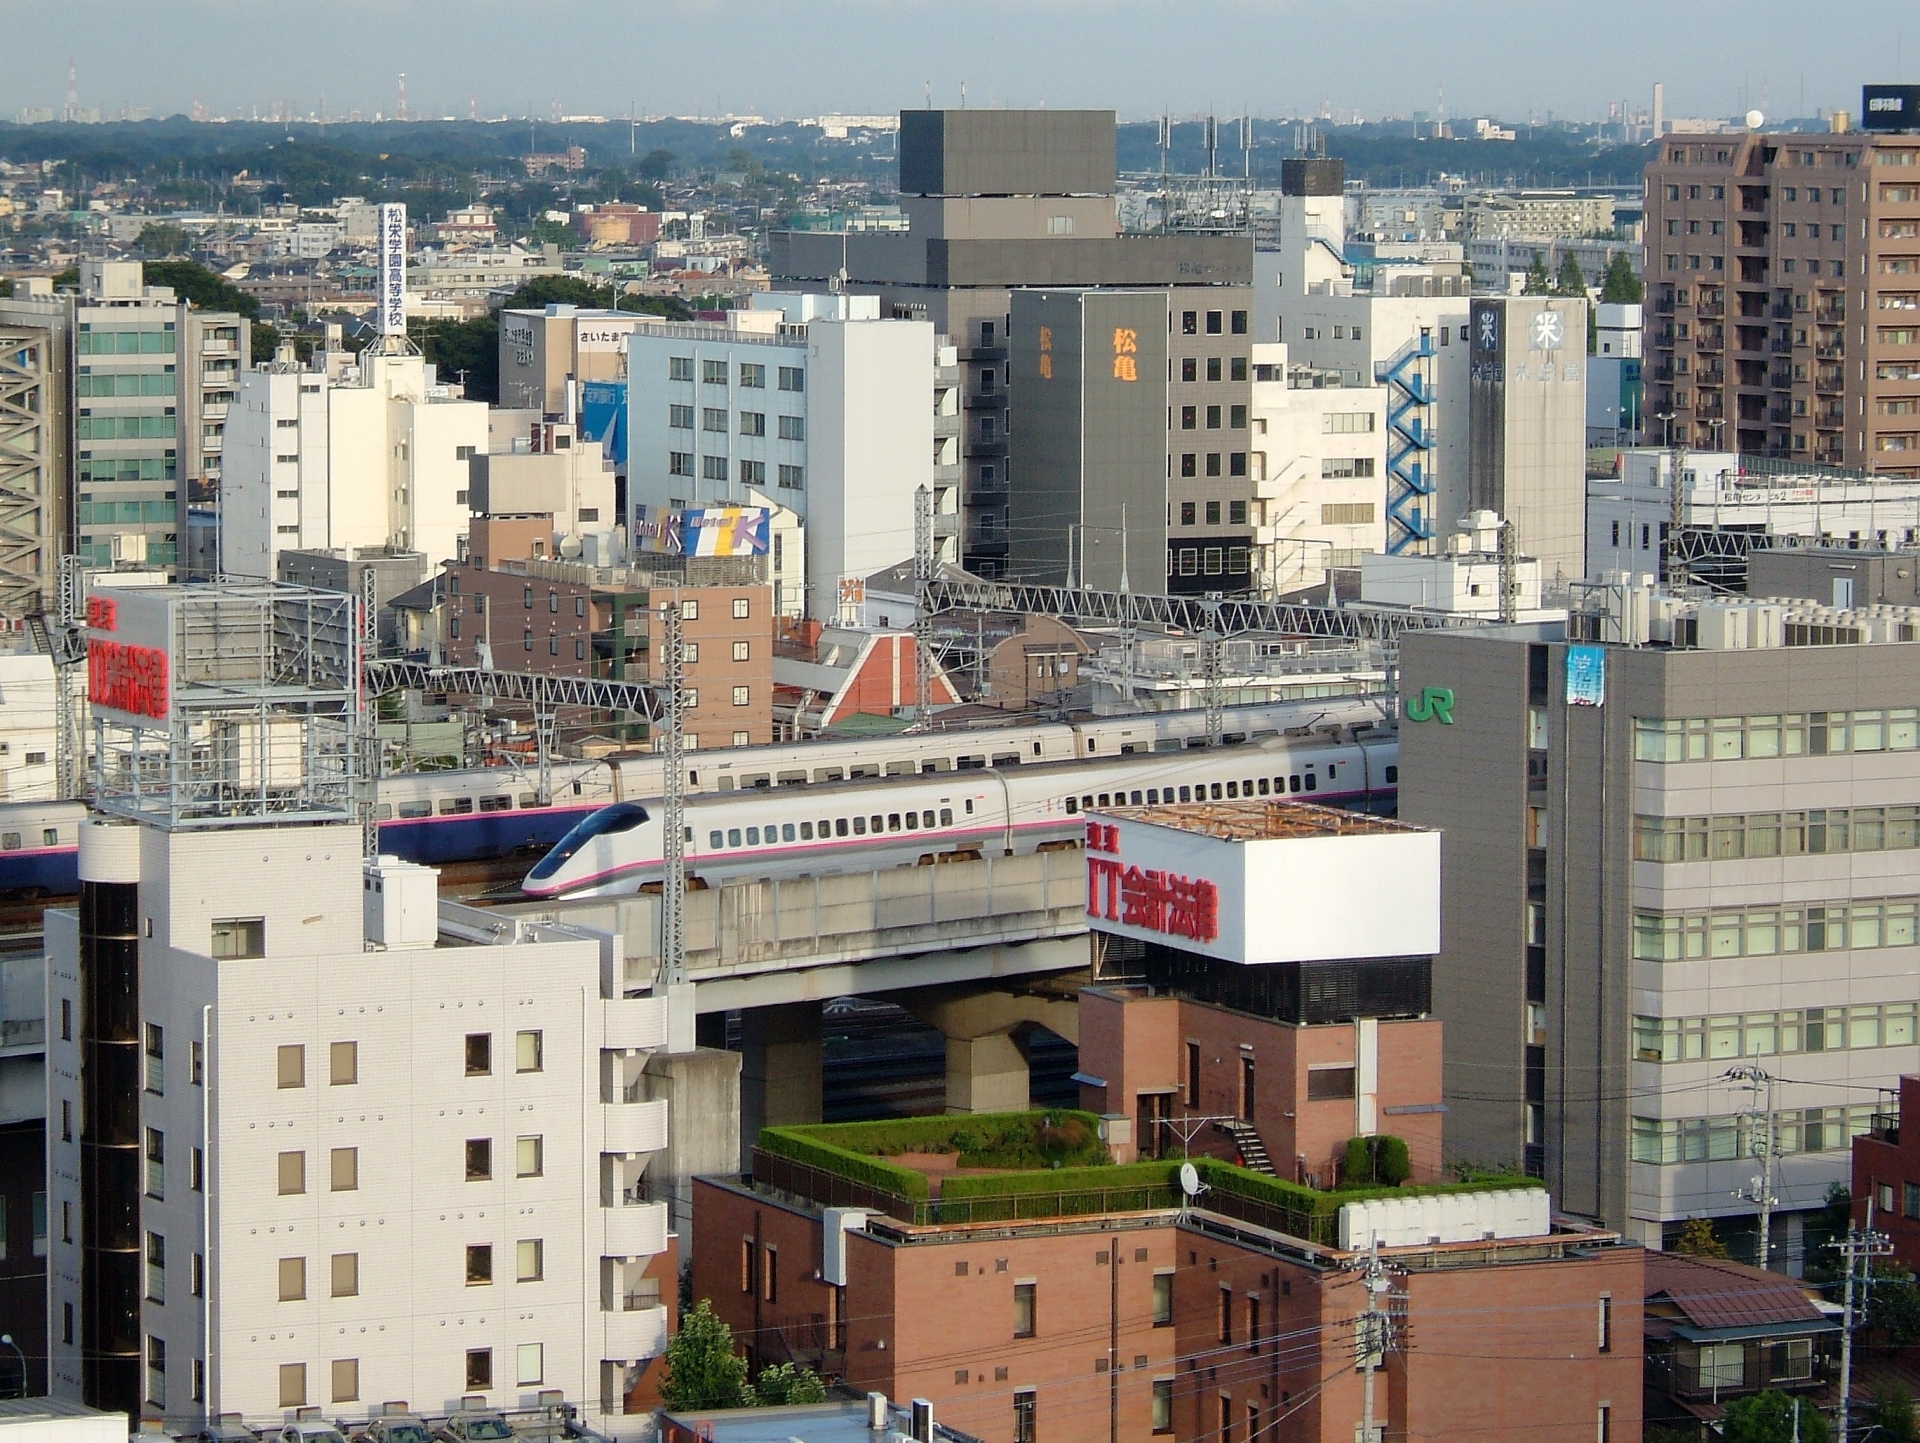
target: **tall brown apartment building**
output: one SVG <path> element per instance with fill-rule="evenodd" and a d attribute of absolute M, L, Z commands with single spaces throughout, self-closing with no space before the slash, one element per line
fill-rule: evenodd
<path fill-rule="evenodd" d="M 1651 313 L 1645 339 L 1646 408 L 1653 436 L 1679 443 L 1863 469 L 1899 477 L 1920 477 L 1920 134 L 1762 134 L 1665 136 L 1646 172 L 1645 276 Z"/>

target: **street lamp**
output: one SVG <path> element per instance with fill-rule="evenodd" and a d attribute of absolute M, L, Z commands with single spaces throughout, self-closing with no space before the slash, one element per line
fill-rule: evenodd
<path fill-rule="evenodd" d="M 0 1334 L 0 1344 L 11 1347 L 19 1358 L 22 1370 L 22 1378 L 18 1397 L 24 1398 L 29 1396 L 29 1384 L 27 1360 L 23 1351 L 10 1334 Z"/>

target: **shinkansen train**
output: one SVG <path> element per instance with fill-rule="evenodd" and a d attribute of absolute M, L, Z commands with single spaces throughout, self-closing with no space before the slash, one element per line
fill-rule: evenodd
<path fill-rule="evenodd" d="M 976 730 L 936 731 L 852 740 L 825 740 L 687 754 L 687 794 L 803 789 L 877 778 L 1018 767 L 1182 751 L 1205 744 L 1205 713 L 1182 712 Z M 541 806 L 533 777 L 522 769 L 490 768 L 394 776 L 381 780 L 377 813 L 383 852 L 428 865 L 541 853 L 557 845 L 578 824 L 612 802 L 656 800 L 664 791 L 663 758 L 650 753 L 599 760 L 555 762 L 550 804 Z M 67 895 L 77 890 L 77 840 L 84 807 L 79 801 L 0 803 L 0 896 Z M 1378 704 L 1350 697 L 1228 708 L 1222 737 L 1231 747 L 1271 739 L 1306 726 L 1362 727 L 1383 719 Z"/>
<path fill-rule="evenodd" d="M 688 873 L 710 882 L 882 868 L 954 856 L 1022 853 L 1071 843 L 1080 836 L 1080 814 L 1089 809 L 1282 796 L 1369 809 L 1390 805 L 1397 789 L 1397 740 L 1320 736 L 1275 738 L 1264 743 L 1178 754 L 1146 753 L 1100 761 L 1056 762 L 824 784 L 791 791 L 707 793 L 687 801 L 685 850 Z M 603 807 L 585 819 L 530 871 L 521 890 L 538 897 L 608 896 L 635 892 L 663 875 L 661 811 L 633 801 Z"/>

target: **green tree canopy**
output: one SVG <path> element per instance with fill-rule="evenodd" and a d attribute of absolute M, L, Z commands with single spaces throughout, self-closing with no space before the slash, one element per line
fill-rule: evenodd
<path fill-rule="evenodd" d="M 682 1316 L 679 1330 L 665 1348 L 666 1374 L 660 1389 L 668 1408 L 702 1410 L 752 1406 L 756 1399 L 746 1380 L 746 1361 L 734 1353 L 730 1327 L 713 1312 L 710 1301 L 702 1298 L 693 1311 Z"/>
<path fill-rule="evenodd" d="M 1710 1220 L 1703 1217 L 1690 1217 L 1683 1224 L 1678 1237 L 1671 1251 L 1678 1254 L 1719 1259 L 1727 1259 L 1729 1255 L 1726 1248 L 1714 1234 Z"/>
<path fill-rule="evenodd" d="M 693 308 L 679 298 L 671 296 L 638 296 L 616 291 L 612 286 L 601 286 L 575 275 L 535 277 L 520 285 L 503 304 L 505 309 L 540 309 L 550 304 L 570 304 L 586 308 L 617 309 L 638 313 L 658 315 L 671 320 L 692 320 Z"/>
<path fill-rule="evenodd" d="M 1634 272 L 1630 259 L 1624 251 L 1614 253 L 1603 276 L 1600 301 L 1607 304 L 1641 304 L 1644 293 L 1644 284 Z"/>
<path fill-rule="evenodd" d="M 1547 270 L 1543 254 L 1536 251 L 1533 255 L 1523 289 L 1523 294 L 1542 296 L 1553 294 L 1553 281 Z"/>
<path fill-rule="evenodd" d="M 260 310 L 260 301 L 238 289 L 221 276 L 204 266 L 189 260 L 148 261 L 143 268 L 146 285 L 171 287 L 179 298 L 187 300 L 199 309 L 232 311 L 256 320 Z"/>
<path fill-rule="evenodd" d="M 134 243 L 135 249 L 144 257 L 161 258 L 186 254 L 189 247 L 189 237 L 184 228 L 175 224 L 160 222 L 149 222 L 141 231 Z"/>
<path fill-rule="evenodd" d="M 1895 1346 L 1904 1347 L 1920 1340 L 1920 1287 L 1905 1269 L 1882 1264 L 1876 1266 L 1867 1304 L 1866 1323 L 1869 1328 L 1884 1333 Z"/>
<path fill-rule="evenodd" d="M 1555 291 L 1560 296 L 1585 299 L 1588 295 L 1587 280 L 1576 258 L 1569 252 L 1562 257 L 1557 273 Z"/>
<path fill-rule="evenodd" d="M 428 361 L 436 365 L 441 380 L 463 384 L 467 398 L 497 404 L 499 381 L 499 321 L 492 314 L 463 321 L 444 319 L 410 321 L 409 333 Z"/>
<path fill-rule="evenodd" d="M 1794 1398 L 1782 1392 L 1768 1390 L 1733 1400 L 1725 1406 L 1721 1429 L 1722 1443 L 1795 1443 L 1797 1410 L 1797 1443 L 1827 1443 L 1829 1432 L 1826 1417 L 1811 1400 Z"/>
<path fill-rule="evenodd" d="M 1887 1443 L 1915 1443 L 1920 1437 L 1920 1426 L 1916 1422 L 1913 1396 L 1906 1387 L 1894 1380 L 1877 1385 L 1872 1394 L 1871 1413 L 1873 1425 L 1881 1431 Z"/>
<path fill-rule="evenodd" d="M 752 1391 L 759 1406 L 781 1406 L 820 1403 L 826 1400 L 825 1386 L 820 1378 L 809 1368 L 791 1363 L 784 1363 L 764 1368 L 757 1377 Z"/>

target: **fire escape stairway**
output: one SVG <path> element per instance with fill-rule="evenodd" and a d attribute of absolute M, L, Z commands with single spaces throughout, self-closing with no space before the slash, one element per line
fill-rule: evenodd
<path fill-rule="evenodd" d="M 1272 1175 L 1277 1175 L 1257 1129 L 1249 1122 L 1242 1120 L 1224 1120 L 1215 1125 L 1232 1140 L 1240 1159 L 1241 1165 L 1251 1171 Z"/>

